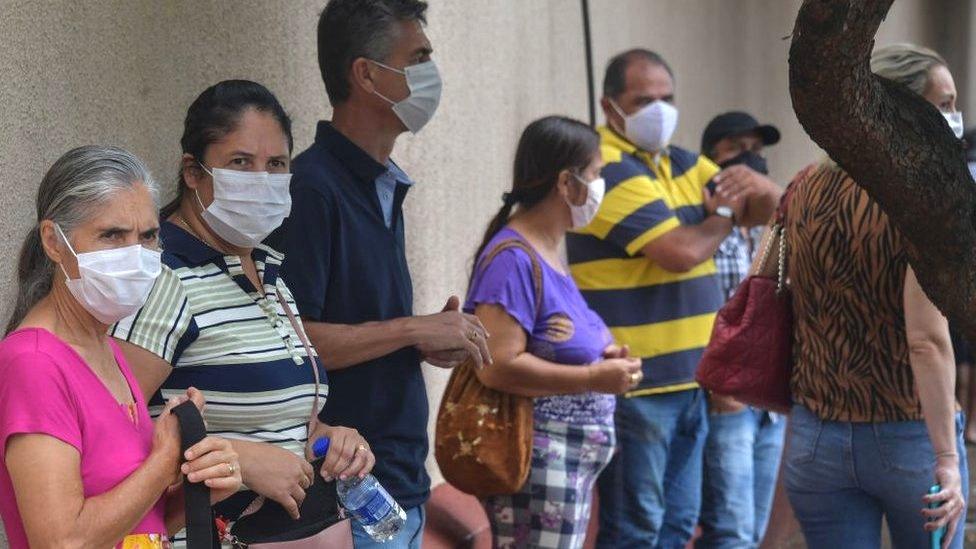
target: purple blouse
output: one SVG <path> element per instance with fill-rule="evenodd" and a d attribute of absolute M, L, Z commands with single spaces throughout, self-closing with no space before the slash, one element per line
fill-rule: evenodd
<path fill-rule="evenodd" d="M 602 319 L 589 308 L 572 278 L 553 269 L 541 256 L 537 256 L 542 268 L 542 291 L 541 310 L 537 310 L 532 271 L 532 261 L 524 249 L 510 248 L 499 253 L 488 265 L 481 265 L 481 257 L 464 306 L 465 311 L 471 313 L 478 304 L 492 304 L 500 306 L 522 326 L 527 335 L 527 351 L 545 360 L 566 365 L 587 365 L 601 360 L 605 348 L 612 343 L 612 336 Z M 606 394 L 589 392 L 581 394 L 537 397 L 534 402 L 535 416 L 540 419 L 562 421 L 577 424 L 612 424 L 616 397 Z M 482 255 L 489 253 L 503 240 L 516 238 L 528 244 L 521 235 L 506 226 L 490 241 Z"/>

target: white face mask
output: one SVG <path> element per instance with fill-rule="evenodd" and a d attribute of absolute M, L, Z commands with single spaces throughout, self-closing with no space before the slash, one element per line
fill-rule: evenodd
<path fill-rule="evenodd" d="M 55 225 L 61 237 L 77 260 L 80 279 L 71 279 L 61 264 L 61 270 L 65 275 L 67 288 L 82 307 L 103 324 L 110 325 L 133 314 L 144 305 L 161 270 L 161 257 L 159 251 L 151 250 L 139 245 L 76 254 L 60 226 Z"/>
<path fill-rule="evenodd" d="M 221 238 L 232 245 L 244 248 L 253 248 L 274 231 L 290 213 L 291 203 L 289 188 L 291 174 L 274 174 L 266 172 L 250 172 L 215 168 L 211 171 L 204 167 L 213 178 L 213 201 L 209 207 L 204 207 L 197 191 L 197 200 L 203 210 L 201 216 L 211 229 Z"/>
<path fill-rule="evenodd" d="M 570 207 L 572 222 L 572 228 L 577 229 L 587 226 L 596 216 L 605 193 L 605 180 L 601 177 L 589 182 L 584 181 L 579 175 L 572 173 L 573 177 L 575 178 L 587 188 L 587 195 L 585 203 L 578 206 L 570 203 L 567 198 L 567 203 Z"/>
<path fill-rule="evenodd" d="M 394 102 L 374 89 L 374 93 L 392 105 L 392 109 L 409 131 L 416 134 L 430 121 L 438 107 L 442 90 L 442 82 L 437 68 L 433 60 L 409 66 L 402 70 L 394 68 L 377 61 L 369 60 L 375 64 L 390 71 L 405 75 L 410 94 L 400 102 Z"/>
<path fill-rule="evenodd" d="M 667 146 L 676 128 L 678 117 L 678 110 L 670 103 L 660 100 L 650 103 L 631 115 L 625 115 L 622 110 L 613 100 L 609 100 L 610 104 L 625 121 L 624 135 L 639 148 L 648 152 L 658 152 Z"/>
<path fill-rule="evenodd" d="M 964 132 L 964 125 L 961 111 L 955 111 L 951 112 L 942 112 L 943 115 L 948 123 L 950 128 L 957 139 L 962 139 Z"/>

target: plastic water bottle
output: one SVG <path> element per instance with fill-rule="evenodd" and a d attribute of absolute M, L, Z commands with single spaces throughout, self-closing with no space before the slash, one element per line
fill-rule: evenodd
<path fill-rule="evenodd" d="M 354 477 L 343 480 L 336 478 L 337 496 L 343 507 L 361 524 L 368 535 L 377 542 L 385 542 L 391 540 L 403 527 L 406 521 L 406 513 L 392 497 L 372 475 L 367 474 L 364 478 Z M 326 455 L 331 441 L 328 437 L 322 437 L 313 443 L 313 454 L 317 459 Z"/>

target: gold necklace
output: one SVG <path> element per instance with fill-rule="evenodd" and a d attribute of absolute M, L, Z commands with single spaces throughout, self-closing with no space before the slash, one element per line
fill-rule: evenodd
<path fill-rule="evenodd" d="M 189 233 L 208 246 L 217 251 L 224 252 L 215 245 L 192 228 L 181 214 L 177 213 L 175 216 L 176 221 L 186 229 Z"/>

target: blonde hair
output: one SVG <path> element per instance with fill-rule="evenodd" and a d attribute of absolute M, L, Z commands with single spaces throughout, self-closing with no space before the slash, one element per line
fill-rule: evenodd
<path fill-rule="evenodd" d="M 916 94 L 923 95 L 928 84 L 931 69 L 937 66 L 947 66 L 945 59 L 934 50 L 908 43 L 899 43 L 877 49 L 873 54 L 871 60 L 871 70 L 876 74 L 887 79 L 903 84 Z"/>

